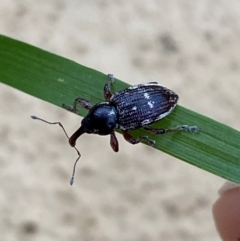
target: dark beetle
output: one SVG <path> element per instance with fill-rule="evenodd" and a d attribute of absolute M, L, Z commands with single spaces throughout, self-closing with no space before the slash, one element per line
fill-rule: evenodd
<path fill-rule="evenodd" d="M 110 135 L 110 142 L 112 149 L 116 152 L 119 150 L 118 143 L 115 133 L 116 128 L 122 131 L 125 140 L 132 144 L 136 144 L 142 141 L 146 142 L 151 146 L 155 145 L 155 141 L 148 138 L 148 136 L 141 136 L 135 139 L 127 132 L 139 128 L 143 128 L 153 134 L 162 134 L 177 131 L 188 131 L 194 133 L 200 130 L 197 126 L 181 125 L 173 128 L 165 129 L 154 129 L 147 126 L 167 116 L 175 107 L 179 98 L 177 94 L 155 82 L 151 82 L 146 84 L 141 84 L 132 86 L 124 90 L 111 94 L 110 88 L 114 81 L 113 75 L 108 75 L 109 80 L 104 87 L 104 93 L 105 101 L 94 105 L 89 101 L 79 98 L 76 99 L 73 106 L 67 106 L 63 104 L 63 107 L 73 112 L 77 113 L 77 104 L 89 110 L 89 112 L 86 117 L 82 119 L 81 127 L 69 138 L 65 129 L 60 122 L 50 122 L 35 116 L 30 116 L 34 119 L 42 121 L 49 124 L 58 124 L 63 130 L 68 139 L 70 144 L 77 151 L 78 157 L 75 162 L 73 169 L 72 177 L 69 184 L 73 185 L 76 165 L 81 155 L 77 148 L 75 146 L 77 138 L 84 133 L 103 135 Z"/>
<path fill-rule="evenodd" d="M 115 133 L 115 129 L 120 129 L 122 132 L 125 139 L 132 144 L 136 144 L 144 140 L 149 144 L 153 146 L 156 143 L 147 136 L 141 136 L 136 139 L 134 139 L 127 131 L 140 128 L 144 128 L 153 134 L 162 134 L 179 130 L 194 132 L 198 132 L 199 128 L 195 126 L 183 125 L 167 129 L 152 129 L 147 126 L 167 116 L 175 107 L 179 98 L 177 94 L 170 90 L 160 85 L 156 82 L 152 82 L 144 84 L 135 85 L 121 91 L 112 94 L 110 88 L 114 80 L 113 75 L 108 75 L 109 80 L 104 87 L 104 93 L 105 101 L 94 105 L 88 101 L 78 97 L 74 102 L 73 107 L 64 105 L 62 106 L 71 111 L 76 113 L 77 109 L 76 108 L 78 104 L 89 110 L 89 112 L 86 117 L 84 117 L 81 123 L 81 127 L 69 138 L 70 145 L 74 147 L 78 137 L 84 133 L 103 135 L 110 135 L 110 142 L 112 149 L 116 152 L 119 150 L 118 143 Z"/>

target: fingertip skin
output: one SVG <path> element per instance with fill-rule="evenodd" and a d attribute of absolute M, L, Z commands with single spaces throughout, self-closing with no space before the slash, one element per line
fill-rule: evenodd
<path fill-rule="evenodd" d="M 240 187 L 235 187 L 235 188 L 228 190 L 221 194 L 221 195 L 218 199 L 214 204 L 212 210 L 215 223 L 218 232 L 223 241 L 240 241 Z"/>

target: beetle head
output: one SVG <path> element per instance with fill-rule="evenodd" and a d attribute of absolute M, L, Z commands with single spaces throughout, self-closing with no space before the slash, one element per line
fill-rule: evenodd
<path fill-rule="evenodd" d="M 80 135 L 81 136 L 84 133 L 92 134 L 105 135 L 111 134 L 116 127 L 117 123 L 117 112 L 114 106 L 106 102 L 101 103 L 97 104 L 96 105 L 92 107 L 86 117 L 84 117 L 81 123 L 81 127 L 69 138 L 69 142 L 71 146 L 75 146 L 76 141 Z"/>

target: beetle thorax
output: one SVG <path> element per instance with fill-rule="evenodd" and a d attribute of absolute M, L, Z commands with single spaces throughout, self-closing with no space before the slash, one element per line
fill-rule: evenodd
<path fill-rule="evenodd" d="M 107 102 L 103 102 L 93 106 L 90 110 L 88 114 L 82 121 L 82 127 L 84 128 L 85 132 L 91 134 L 91 133 L 96 134 L 103 135 L 107 135 L 109 134 L 116 128 L 118 119 L 117 112 L 116 108 L 114 106 Z"/>

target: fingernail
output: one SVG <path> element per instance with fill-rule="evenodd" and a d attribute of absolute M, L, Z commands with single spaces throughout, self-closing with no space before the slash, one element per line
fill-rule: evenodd
<path fill-rule="evenodd" d="M 238 184 L 228 181 L 226 181 L 219 190 L 218 192 L 219 196 L 221 196 L 227 192 L 228 191 L 235 188 L 240 188 L 240 186 Z"/>

